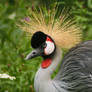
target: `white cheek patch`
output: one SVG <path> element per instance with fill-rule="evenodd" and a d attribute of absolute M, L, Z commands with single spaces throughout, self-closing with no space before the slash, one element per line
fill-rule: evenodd
<path fill-rule="evenodd" d="M 46 41 L 47 47 L 46 45 L 45 51 L 45 55 L 49 55 L 54 51 L 55 47 L 54 43 L 49 41 Z"/>

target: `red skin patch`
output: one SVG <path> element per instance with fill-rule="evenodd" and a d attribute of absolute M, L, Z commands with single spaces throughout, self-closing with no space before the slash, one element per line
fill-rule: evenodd
<path fill-rule="evenodd" d="M 47 68 L 51 65 L 52 61 L 51 59 L 47 59 L 43 61 L 41 65 L 42 68 Z"/>
<path fill-rule="evenodd" d="M 54 42 L 48 37 L 47 36 L 46 41 Z"/>
<path fill-rule="evenodd" d="M 53 42 L 47 35 L 46 41 L 48 41 Z M 46 56 L 45 49 L 44 51 L 44 52 Z"/>

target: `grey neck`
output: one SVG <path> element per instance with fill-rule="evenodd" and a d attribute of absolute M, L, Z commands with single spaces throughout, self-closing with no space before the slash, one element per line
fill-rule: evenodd
<path fill-rule="evenodd" d="M 52 81 L 51 76 L 53 72 L 57 67 L 60 63 L 61 61 L 62 56 L 62 52 L 61 49 L 57 48 L 56 47 L 56 51 L 55 54 L 52 59 L 52 63 L 49 67 L 44 69 L 41 67 L 39 69 L 36 74 L 35 78 L 34 85 L 36 92 L 57 92 L 59 92 L 54 90 L 56 90 L 52 84 Z M 49 88 L 49 86 L 50 86 L 50 87 Z M 54 91 L 52 91 L 52 90 L 53 90 Z"/>

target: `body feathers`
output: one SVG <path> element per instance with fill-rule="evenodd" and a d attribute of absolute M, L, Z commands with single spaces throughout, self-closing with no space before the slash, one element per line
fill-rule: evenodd
<path fill-rule="evenodd" d="M 55 80 L 60 81 L 66 83 L 67 87 L 66 85 L 64 89 L 68 90 L 66 91 L 69 92 L 92 92 L 92 41 L 87 41 L 83 43 L 82 43 L 71 49 L 70 50 L 65 56 L 62 62 L 60 70 L 55 79 Z"/>

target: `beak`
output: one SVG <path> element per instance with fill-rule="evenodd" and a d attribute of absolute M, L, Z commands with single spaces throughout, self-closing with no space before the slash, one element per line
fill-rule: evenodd
<path fill-rule="evenodd" d="M 36 57 L 41 55 L 41 51 L 38 47 L 38 49 L 36 49 L 31 52 L 26 56 L 25 60 L 28 60 Z"/>

